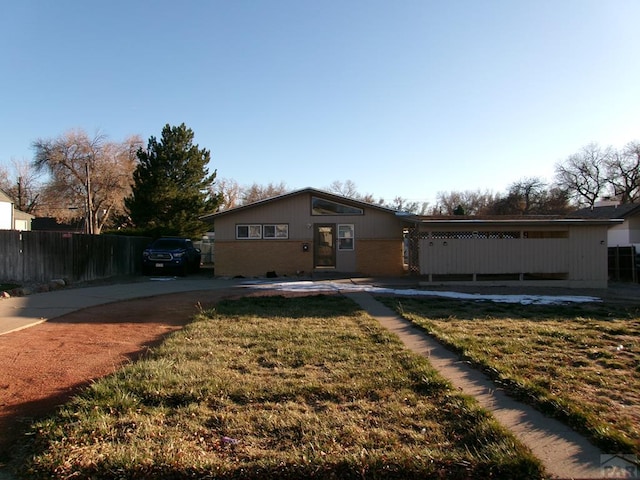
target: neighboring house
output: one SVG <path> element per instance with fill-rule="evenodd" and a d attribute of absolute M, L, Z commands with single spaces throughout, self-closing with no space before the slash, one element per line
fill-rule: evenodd
<path fill-rule="evenodd" d="M 4 191 L 0 190 L 0 230 L 15 230 L 24 231 L 31 230 L 31 220 L 36 217 L 32 215 L 16 209 L 13 201 Z"/>
<path fill-rule="evenodd" d="M 609 247 L 635 246 L 637 250 L 640 249 L 640 204 L 635 203 L 625 204 L 617 204 L 617 202 L 603 202 L 597 204 L 592 208 L 585 208 L 574 212 L 568 216 L 569 218 L 592 219 L 621 219 L 623 222 L 610 228 L 608 232 L 607 243 Z"/>
<path fill-rule="evenodd" d="M 293 276 L 327 272 L 375 276 L 398 276 L 412 273 L 429 283 L 457 282 L 468 283 L 526 283 L 602 288 L 607 286 L 607 229 L 622 220 L 537 218 L 462 219 L 458 217 L 430 218 L 414 216 L 318 190 L 308 188 L 240 207 L 204 216 L 204 220 L 215 227 L 215 273 L 219 276 L 264 276 L 270 274 Z"/>

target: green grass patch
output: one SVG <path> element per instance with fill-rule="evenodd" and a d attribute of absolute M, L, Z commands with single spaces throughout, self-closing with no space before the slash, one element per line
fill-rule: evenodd
<path fill-rule="evenodd" d="M 359 478 L 543 478 L 540 462 L 473 400 L 458 393 L 431 368 L 426 359 L 408 352 L 400 342 L 349 300 L 340 296 L 318 296 L 301 298 L 263 297 L 221 302 L 214 311 L 205 312 L 143 359 L 92 385 L 52 417 L 35 424 L 21 474 L 30 478 Z"/>
<path fill-rule="evenodd" d="M 640 317 L 638 310 L 603 303 L 562 305 L 558 306 L 497 304 L 489 302 L 454 301 L 442 299 L 393 299 L 388 297 L 381 300 L 480 367 L 516 395 L 588 435 L 605 451 L 640 454 Z"/>

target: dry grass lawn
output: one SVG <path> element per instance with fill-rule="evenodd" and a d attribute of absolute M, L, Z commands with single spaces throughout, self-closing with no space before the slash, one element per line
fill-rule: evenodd
<path fill-rule="evenodd" d="M 543 478 L 542 466 L 536 458 L 472 399 L 460 395 L 431 368 L 426 359 L 408 352 L 401 343 L 349 300 L 340 296 L 316 296 L 301 298 L 261 297 L 221 302 L 214 311 L 204 311 L 193 322 L 143 359 L 92 385 L 53 416 L 34 425 L 20 474 L 30 478 L 282 478 Z"/>
<path fill-rule="evenodd" d="M 554 306 L 497 304 L 490 302 L 473 302 L 438 299 L 399 299 L 383 298 L 386 303 L 483 369 L 518 396 L 577 428 L 595 440 L 605 451 L 640 454 L 640 313 L 634 308 L 602 303 Z"/>

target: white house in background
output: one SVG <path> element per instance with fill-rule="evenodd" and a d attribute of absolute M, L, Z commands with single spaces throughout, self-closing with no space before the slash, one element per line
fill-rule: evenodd
<path fill-rule="evenodd" d="M 635 246 L 636 250 L 640 250 L 640 204 L 636 203 L 624 204 L 620 204 L 616 201 L 605 201 L 596 203 L 593 208 L 585 208 L 572 213 L 569 217 L 572 218 L 594 220 L 617 219 L 623 220 L 623 223 L 615 225 L 609 228 L 607 238 L 607 243 L 609 247 L 618 247 Z"/>
<path fill-rule="evenodd" d="M 4 191 L 0 190 L 0 230 L 15 230 L 24 231 L 31 230 L 31 220 L 36 217 L 32 215 L 21 211 L 15 208 L 13 201 Z"/>

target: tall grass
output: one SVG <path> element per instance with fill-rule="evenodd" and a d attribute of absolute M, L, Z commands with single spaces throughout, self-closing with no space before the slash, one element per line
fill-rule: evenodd
<path fill-rule="evenodd" d="M 419 325 L 486 371 L 515 394 L 547 413 L 555 416 L 588 435 L 607 452 L 640 454 L 640 313 L 636 310 L 617 305 L 596 304 L 548 306 L 540 305 L 508 305 L 485 302 L 471 302 L 436 299 L 398 299 L 384 298 L 384 302 L 396 307 L 402 315 Z"/>
<path fill-rule="evenodd" d="M 215 311 L 205 312 L 145 358 L 92 385 L 54 416 L 34 425 L 30 453 L 20 473 L 27 477 L 70 478 L 526 478 L 543 478 L 540 463 L 471 399 L 460 395 L 435 373 L 424 358 L 409 353 L 398 340 L 348 300 L 337 295 L 300 298 L 264 297 L 222 302 Z"/>

